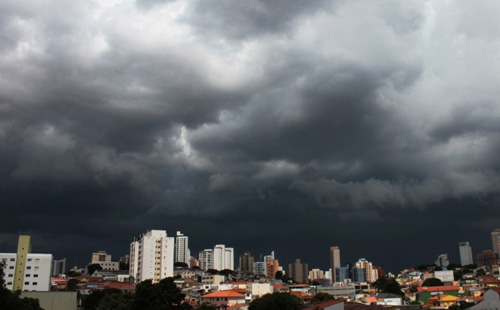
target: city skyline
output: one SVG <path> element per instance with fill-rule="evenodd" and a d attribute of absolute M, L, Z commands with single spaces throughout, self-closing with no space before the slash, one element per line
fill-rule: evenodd
<path fill-rule="evenodd" d="M 257 254 L 274 252 L 284 267 L 299 258 L 313 268 L 329 266 L 329 248 L 333 245 L 340 247 L 342 265 L 364 258 L 390 271 L 423 263 L 433 263 L 440 254 L 448 253 L 451 263 L 460 262 L 457 244 L 468 240 L 475 254 L 492 248 L 491 230 L 500 227 L 500 114 L 499 89 L 500 1 L 459 2 L 441 1 L 295 1 L 132 0 L 72 2 L 56 1 L 0 2 L 0 18 L 4 32 L 0 33 L 0 209 L 0 249 L 14 251 L 18 234 L 29 234 L 36 241 L 36 252 L 52 253 L 56 259 L 66 257 L 68 266 L 87 264 L 88 254 L 102 249 L 117 257 L 127 253 L 130 240 L 149 229 L 167 230 L 172 238 L 178 230 L 188 236 L 191 254 L 221 243 L 235 248 L 235 257 L 246 251 Z"/>

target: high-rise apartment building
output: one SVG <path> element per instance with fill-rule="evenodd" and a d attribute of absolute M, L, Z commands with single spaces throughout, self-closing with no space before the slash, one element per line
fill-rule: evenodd
<path fill-rule="evenodd" d="M 295 282 L 300 283 L 307 283 L 308 281 L 308 274 L 309 272 L 308 268 L 308 264 L 304 263 L 301 263 L 300 259 L 296 259 L 296 260 L 293 264 L 289 264 L 289 275 Z"/>
<path fill-rule="evenodd" d="M 156 283 L 162 279 L 168 277 L 173 277 L 174 273 L 174 250 L 175 238 L 167 236 L 167 232 L 163 230 L 150 230 L 146 233 L 141 235 L 132 242 L 130 246 L 130 259 L 129 274 L 134 278 L 136 283 L 138 283 L 149 279 Z"/>
<path fill-rule="evenodd" d="M 336 280 L 336 268 L 338 268 L 341 266 L 340 257 L 340 250 L 338 246 L 331 246 L 330 249 L 330 262 L 332 282 L 333 284 Z"/>
<path fill-rule="evenodd" d="M 469 242 L 460 242 L 459 244 L 459 248 L 461 265 L 464 266 L 473 264 L 473 259 L 471 247 L 469 244 Z"/>
<path fill-rule="evenodd" d="M 477 253 L 477 266 L 480 267 L 486 266 L 487 267 L 491 267 L 498 264 L 498 253 L 490 250 L 486 250 L 481 253 Z"/>
<path fill-rule="evenodd" d="M 359 269 L 364 269 L 365 271 L 365 281 L 369 283 L 372 283 L 378 280 L 379 278 L 378 268 L 364 258 L 360 258 L 355 264 L 355 268 L 356 267 Z"/>
<path fill-rule="evenodd" d="M 239 268 L 240 272 L 245 273 L 253 273 L 254 259 L 253 255 L 249 252 L 246 252 L 239 256 Z"/>
<path fill-rule="evenodd" d="M 185 263 L 189 266 L 191 254 L 188 245 L 188 236 L 186 236 L 179 231 L 178 230 L 176 235 L 175 252 L 175 262 L 181 262 Z"/>
<path fill-rule="evenodd" d="M 274 278 L 276 274 L 279 270 L 279 263 L 278 259 L 271 259 L 273 260 L 268 260 L 266 265 L 267 269 L 267 277 L 270 278 Z"/>
<path fill-rule="evenodd" d="M 449 264 L 448 254 L 440 254 L 435 262 L 436 265 L 442 267 L 447 267 Z"/>
<path fill-rule="evenodd" d="M 229 247 L 226 248 L 224 244 L 220 244 L 215 246 L 213 251 L 214 263 L 214 269 L 219 270 L 229 269 L 230 270 L 234 270 L 234 249 Z"/>
<path fill-rule="evenodd" d="M 492 243 L 492 247 L 494 252 L 499 253 L 500 245 L 500 228 L 496 228 L 498 229 L 494 229 L 491 233 Z"/>
<path fill-rule="evenodd" d="M 7 289 L 15 291 L 51 291 L 51 283 L 50 283 L 52 271 L 53 257 L 51 254 L 40 254 L 30 253 L 31 249 L 30 237 L 28 234 L 19 236 L 17 253 L 0 253 L 0 260 L 4 265 L 4 270 L 5 274 L 4 278 Z"/>
<path fill-rule="evenodd" d="M 214 250 L 212 249 L 206 249 L 200 252 L 199 253 L 199 260 L 200 268 L 203 270 L 214 269 Z"/>
<path fill-rule="evenodd" d="M 254 270 L 253 272 L 255 276 L 266 276 L 267 272 L 267 267 L 265 263 L 263 262 L 254 262 Z"/>
<path fill-rule="evenodd" d="M 66 270 L 66 258 L 64 258 L 60 260 L 53 260 L 52 269 L 52 276 L 58 276 L 62 274 L 65 274 Z"/>
<path fill-rule="evenodd" d="M 322 279 L 324 278 L 324 271 L 319 269 L 311 269 L 313 270 L 309 271 L 309 280 L 313 280 Z"/>

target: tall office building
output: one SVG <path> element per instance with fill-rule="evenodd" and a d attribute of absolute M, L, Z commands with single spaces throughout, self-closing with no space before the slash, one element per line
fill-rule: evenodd
<path fill-rule="evenodd" d="M 188 247 L 188 236 L 183 235 L 180 231 L 177 231 L 176 237 L 175 250 L 175 262 L 181 262 L 186 263 L 189 267 L 190 259 L 190 251 Z"/>
<path fill-rule="evenodd" d="M 308 281 L 308 275 L 309 271 L 308 269 L 308 265 L 309 264 L 301 263 L 300 259 L 296 259 L 296 260 L 293 264 L 289 264 L 289 275 L 295 282 L 300 283 L 307 283 Z"/>
<path fill-rule="evenodd" d="M 174 250 L 175 238 L 172 237 L 168 237 L 166 231 L 162 230 L 150 230 L 146 233 L 141 235 L 132 242 L 130 246 L 130 265 L 129 273 L 135 280 L 138 283 L 149 279 L 156 283 L 162 279 L 168 277 L 173 277 L 174 273 Z"/>
<path fill-rule="evenodd" d="M 246 252 L 239 256 L 239 268 L 240 272 L 245 273 L 253 273 L 254 259 L 253 255 L 249 252 Z"/>
<path fill-rule="evenodd" d="M 19 235 L 18 248 L 17 253 L 0 253 L 0 260 L 4 265 L 4 270 L 5 274 L 4 278 L 7 289 L 15 291 L 51 291 L 51 279 L 53 259 L 52 254 L 40 254 L 30 253 L 31 250 L 30 235 Z"/>
<path fill-rule="evenodd" d="M 469 242 L 460 242 L 459 244 L 459 248 L 461 265 L 464 266 L 473 264 L 473 259 L 471 247 L 469 244 Z"/>
<path fill-rule="evenodd" d="M 200 252 L 199 253 L 199 260 L 200 268 L 203 270 L 214 269 L 214 250 L 212 249 L 206 249 Z"/>
<path fill-rule="evenodd" d="M 330 262 L 332 282 L 333 284 L 336 280 L 336 268 L 338 268 L 341 266 L 340 257 L 340 250 L 338 246 L 331 246 L 330 249 Z"/>
<path fill-rule="evenodd" d="M 492 243 L 492 247 L 494 252 L 499 253 L 500 245 L 500 228 L 497 228 L 491 232 Z"/>
<path fill-rule="evenodd" d="M 234 249 L 232 248 L 226 248 L 225 245 L 220 244 L 215 246 L 213 251 L 214 263 L 214 269 L 218 270 L 222 270 L 227 269 L 234 270 Z"/>

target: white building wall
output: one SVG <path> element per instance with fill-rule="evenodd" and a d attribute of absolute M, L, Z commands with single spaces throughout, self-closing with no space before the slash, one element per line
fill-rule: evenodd
<path fill-rule="evenodd" d="M 224 259 L 225 261 L 225 245 L 216 245 L 214 248 L 214 269 L 219 270 L 223 270 L 225 266 Z"/>
<path fill-rule="evenodd" d="M 473 264 L 473 259 L 471 245 L 470 247 L 469 242 L 460 242 L 459 245 L 459 249 L 460 255 L 461 265 L 464 266 L 468 265 Z"/>
<path fill-rule="evenodd" d="M 25 272 L 23 284 L 23 291 L 51 291 L 51 281 L 53 258 L 52 254 L 42 254 L 28 253 L 26 261 Z M 0 261 L 4 261 L 5 265 L 4 267 L 6 287 L 10 290 L 13 288 L 15 265 L 17 257 L 16 253 L 0 253 Z"/>
<path fill-rule="evenodd" d="M 225 248 L 224 269 L 227 269 L 234 270 L 234 249 L 232 248 Z"/>
<path fill-rule="evenodd" d="M 175 239 L 172 237 L 163 237 L 161 240 L 162 247 L 161 256 L 161 278 L 172 277 L 174 276 L 174 259 L 175 243 Z"/>
<path fill-rule="evenodd" d="M 150 230 L 145 234 L 140 236 L 138 240 L 131 243 L 130 258 L 130 273 L 135 279 L 136 283 L 151 279 L 155 283 L 164 278 L 173 276 L 174 264 L 175 238 L 171 237 L 167 237 L 166 231 L 162 230 Z"/>
<path fill-rule="evenodd" d="M 255 297 L 259 297 L 263 296 L 267 294 L 272 294 L 273 292 L 273 287 L 270 282 L 269 284 L 268 282 L 262 283 L 253 282 L 252 284 L 251 282 L 251 288 L 252 296 Z"/>
<path fill-rule="evenodd" d="M 214 254 L 212 249 L 205 249 L 199 253 L 199 258 L 200 264 L 201 269 L 205 270 L 205 271 L 209 269 L 214 269 Z"/>
<path fill-rule="evenodd" d="M 183 262 L 187 264 L 189 264 L 190 256 L 190 251 L 188 247 L 188 240 L 189 242 L 188 236 L 184 236 L 180 231 L 177 231 L 175 246 L 175 262 Z"/>

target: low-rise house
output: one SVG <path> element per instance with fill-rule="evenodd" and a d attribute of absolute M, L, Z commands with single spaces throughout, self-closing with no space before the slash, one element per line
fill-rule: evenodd
<path fill-rule="evenodd" d="M 228 291 L 218 291 L 204 295 L 202 297 L 203 302 L 211 305 L 216 307 L 227 306 L 227 307 L 245 303 L 245 295 L 230 290 Z"/>
<path fill-rule="evenodd" d="M 483 279 L 479 282 L 479 286 L 482 288 L 487 288 L 500 287 L 500 280 L 497 279 L 492 277 L 488 277 Z"/>
<path fill-rule="evenodd" d="M 418 300 L 423 303 L 425 304 L 429 298 L 444 294 L 451 295 L 459 297 L 459 293 L 460 289 L 458 286 L 434 286 L 432 287 L 419 287 L 418 290 Z"/>
<path fill-rule="evenodd" d="M 443 294 L 444 295 L 439 295 L 428 298 L 426 302 L 423 306 L 423 308 L 434 308 L 447 309 L 452 305 L 456 304 L 456 303 L 459 298 L 459 297 L 451 295 Z"/>
<path fill-rule="evenodd" d="M 272 294 L 274 291 L 274 289 L 270 282 L 252 282 L 247 284 L 246 289 L 250 291 L 253 297 L 254 298 L 258 298 L 263 296 L 267 294 Z"/>

